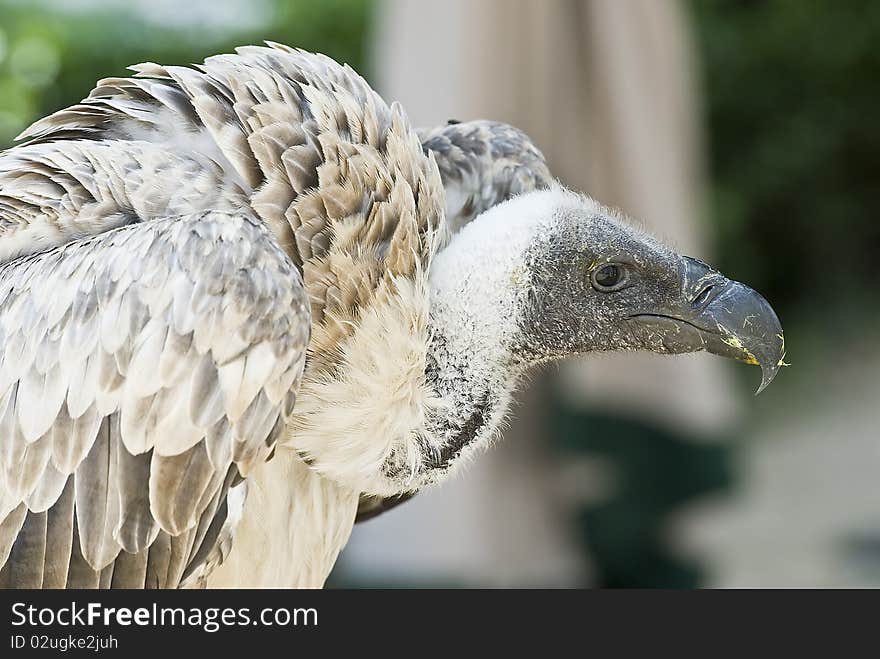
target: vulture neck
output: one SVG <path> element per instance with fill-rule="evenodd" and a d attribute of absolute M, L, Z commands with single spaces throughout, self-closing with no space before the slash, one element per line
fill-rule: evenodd
<path fill-rule="evenodd" d="M 431 267 L 431 343 L 426 377 L 443 402 L 441 416 L 434 421 L 432 431 L 438 451 L 433 460 L 428 460 L 430 468 L 443 470 L 471 451 L 486 445 L 503 420 L 514 388 L 531 363 L 522 357 L 523 312 L 528 302 L 529 280 L 528 255 L 538 233 L 550 220 L 549 207 L 551 191 L 523 195 L 491 209 L 463 228 L 435 258 Z"/>

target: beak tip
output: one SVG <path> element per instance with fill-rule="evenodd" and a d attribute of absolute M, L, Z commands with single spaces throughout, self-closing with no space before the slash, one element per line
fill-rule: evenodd
<path fill-rule="evenodd" d="M 785 344 L 782 332 L 776 334 L 779 340 L 779 344 L 776 353 L 778 357 L 759 362 L 762 372 L 762 380 L 754 396 L 756 396 L 766 389 L 775 378 L 782 366 L 786 365 L 784 361 L 785 355 Z"/>
<path fill-rule="evenodd" d="M 762 381 L 758 387 L 755 393 L 756 397 L 762 393 L 769 385 L 775 377 L 775 374 L 769 376 L 765 375 L 762 379 Z"/>

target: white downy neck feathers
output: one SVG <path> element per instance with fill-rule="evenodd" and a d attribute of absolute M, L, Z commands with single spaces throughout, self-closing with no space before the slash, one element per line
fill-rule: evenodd
<path fill-rule="evenodd" d="M 437 256 L 432 264 L 430 279 L 432 344 L 430 356 L 436 369 L 435 387 L 444 404 L 445 415 L 432 430 L 443 449 L 440 462 L 445 463 L 460 457 L 464 458 L 486 445 L 500 425 L 507 410 L 511 395 L 527 364 L 518 361 L 516 350 L 521 330 L 521 314 L 526 305 L 531 283 L 527 259 L 530 249 L 557 220 L 557 213 L 567 206 L 584 203 L 584 199 L 558 186 L 520 196 L 494 207 L 463 228 Z"/>

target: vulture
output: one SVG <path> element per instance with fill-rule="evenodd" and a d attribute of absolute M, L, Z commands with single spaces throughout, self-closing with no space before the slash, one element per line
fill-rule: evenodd
<path fill-rule="evenodd" d="M 355 524 L 443 480 L 486 448 L 498 432 L 516 387 L 536 365 L 593 352 L 639 349 L 668 354 L 704 351 L 761 366 L 765 388 L 778 372 L 784 352 L 781 324 L 764 297 L 693 258 L 679 255 L 587 196 L 569 191 L 552 178 L 541 154 L 524 134 L 505 124 L 474 120 L 417 132 L 398 104 L 386 104 L 355 71 L 324 56 L 271 43 L 209 58 L 197 67 L 134 65 L 132 77 L 103 79 L 83 102 L 36 121 L 0 159 L 0 586 L 11 588 L 321 587 Z"/>

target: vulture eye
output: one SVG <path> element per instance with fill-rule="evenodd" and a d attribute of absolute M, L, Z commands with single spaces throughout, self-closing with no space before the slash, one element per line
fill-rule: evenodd
<path fill-rule="evenodd" d="M 592 286 L 598 291 L 603 292 L 611 292 L 620 289 L 625 282 L 626 278 L 626 270 L 622 265 L 610 263 L 601 266 L 593 270 L 591 277 Z"/>

